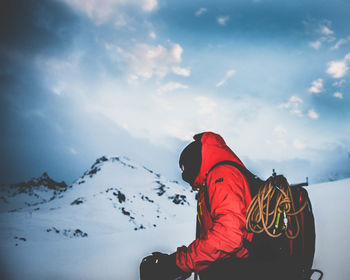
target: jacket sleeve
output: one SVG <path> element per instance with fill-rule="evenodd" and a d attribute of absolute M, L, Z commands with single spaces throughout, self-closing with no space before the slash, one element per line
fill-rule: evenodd
<path fill-rule="evenodd" d="M 238 170 L 230 168 L 224 166 L 220 166 L 212 171 L 208 178 L 208 193 L 210 206 L 211 210 L 212 224 L 205 239 L 196 239 L 187 247 L 184 246 L 177 249 L 177 264 L 182 270 L 187 272 L 192 271 L 198 272 L 209 266 L 213 262 L 228 255 L 238 251 L 242 248 L 243 240 L 243 234 L 245 226 L 246 207 L 244 200 L 244 194 L 246 182 L 244 177 Z M 216 180 L 222 178 L 224 180 Z"/>

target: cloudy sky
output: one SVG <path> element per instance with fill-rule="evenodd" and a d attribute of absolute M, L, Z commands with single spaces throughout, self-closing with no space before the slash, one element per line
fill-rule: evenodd
<path fill-rule="evenodd" d="M 179 178 L 178 154 L 195 133 L 209 130 L 220 133 L 233 150 L 243 159 L 248 167 L 262 176 L 268 176 L 273 167 L 296 180 L 301 180 L 308 175 L 313 182 L 350 176 L 350 19 L 348 15 L 350 3 L 344 0 L 324 1 L 238 0 L 234 1 L 111 0 L 6 0 L 0 2 L 0 29 L 1 183 L 15 182 L 37 176 L 46 171 L 54 178 L 71 183 L 101 155 L 125 155 L 158 170 L 171 178 Z"/>

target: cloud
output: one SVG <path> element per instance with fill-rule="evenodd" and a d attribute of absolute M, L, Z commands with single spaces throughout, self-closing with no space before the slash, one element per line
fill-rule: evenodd
<path fill-rule="evenodd" d="M 343 79 L 339 81 L 335 81 L 332 85 L 336 87 L 342 87 L 346 81 L 347 80 Z"/>
<path fill-rule="evenodd" d="M 335 92 L 333 95 L 334 97 L 339 99 L 343 99 L 343 94 L 340 92 Z"/>
<path fill-rule="evenodd" d="M 217 105 L 213 100 L 207 97 L 203 96 L 199 96 L 195 98 L 195 100 L 198 104 L 199 108 L 199 114 L 205 115 L 210 114 L 214 112 Z"/>
<path fill-rule="evenodd" d="M 50 77 L 45 77 L 45 81 L 42 82 L 52 93 L 58 96 L 62 96 L 68 93 L 70 88 L 70 83 L 75 79 L 74 74 L 79 73 L 83 75 L 80 67 L 81 63 L 85 58 L 81 52 L 71 52 L 68 56 L 64 58 L 48 57 L 40 55 L 37 56 L 34 63 L 36 70 L 41 71 L 41 76 L 43 72 Z M 73 75 L 71 76 L 67 75 L 68 73 Z"/>
<path fill-rule="evenodd" d="M 303 102 L 303 100 L 297 96 L 291 96 L 288 102 L 283 104 L 280 104 L 279 107 L 289 109 L 290 113 L 291 113 L 298 116 L 303 116 L 303 114 L 300 108 L 300 106 Z"/>
<path fill-rule="evenodd" d="M 191 73 L 189 69 L 178 67 L 180 66 L 176 66 L 172 68 L 172 71 L 176 74 L 178 75 L 187 77 L 190 76 Z"/>
<path fill-rule="evenodd" d="M 157 0 L 87 0 L 61 0 L 76 10 L 85 14 L 96 23 L 99 24 L 103 23 L 109 20 L 113 20 L 118 25 L 125 25 L 125 15 L 124 10 L 129 6 L 139 7 L 143 12 L 150 12 L 156 9 L 158 5 Z"/>
<path fill-rule="evenodd" d="M 344 59 L 345 60 L 336 61 L 332 61 L 328 63 L 328 67 L 326 72 L 332 76 L 334 78 L 343 78 L 346 73 L 348 69 L 347 65 L 347 61 Z"/>
<path fill-rule="evenodd" d="M 170 44 L 169 46 L 157 45 L 157 46 L 146 44 L 138 44 L 131 50 L 126 50 L 120 47 L 109 48 L 109 52 L 110 50 L 114 56 L 114 52 L 118 52 L 121 57 L 123 57 L 129 68 L 131 75 L 134 79 L 140 78 L 149 79 L 155 76 L 159 78 L 163 78 L 170 73 L 183 76 L 189 76 L 190 72 L 188 69 L 182 68 L 178 65 L 181 63 L 183 50 L 179 44 Z"/>
<path fill-rule="evenodd" d="M 344 60 L 345 58 L 345 61 L 349 62 L 350 60 L 350 53 L 346 54 L 348 55 L 345 55 Z"/>
<path fill-rule="evenodd" d="M 334 34 L 334 30 L 333 32 L 328 26 L 324 25 L 323 24 L 320 28 L 320 33 L 326 35 L 330 35 Z"/>
<path fill-rule="evenodd" d="M 216 84 L 216 87 L 220 87 L 224 84 L 231 78 L 236 74 L 236 70 L 230 69 L 232 70 L 228 70 L 225 76 L 221 81 Z"/>
<path fill-rule="evenodd" d="M 322 36 L 324 37 L 320 37 L 318 40 L 310 42 L 309 45 L 311 47 L 317 50 L 318 49 L 319 49 L 324 42 L 329 42 L 327 43 L 334 41 L 335 39 L 334 37 L 330 36 Z"/>
<path fill-rule="evenodd" d="M 319 116 L 315 111 L 314 109 L 310 109 L 308 112 L 308 116 L 313 119 L 318 119 L 319 117 Z"/>
<path fill-rule="evenodd" d="M 226 24 L 230 18 L 229 16 L 219 16 L 217 19 L 217 21 L 219 24 L 225 26 L 223 25 L 227 25 Z"/>
<path fill-rule="evenodd" d="M 72 155 L 76 155 L 79 153 L 76 151 L 77 150 L 72 147 L 70 147 L 69 150 Z"/>
<path fill-rule="evenodd" d="M 330 48 L 333 50 L 338 49 L 340 46 L 345 44 L 350 41 L 350 36 L 346 37 L 348 38 L 343 38 L 338 40 L 335 45 Z"/>
<path fill-rule="evenodd" d="M 316 148 L 326 137 L 322 135 L 315 136 L 315 130 L 311 128 L 300 129 L 303 119 L 295 118 L 291 121 L 291 116 L 282 113 L 264 101 L 255 98 L 243 97 L 239 98 L 207 95 L 195 88 L 185 89 L 187 85 L 175 82 L 166 83 L 161 87 L 169 93 L 176 90 L 176 94 L 154 94 L 158 91 L 154 87 L 155 83 L 143 83 L 133 87 L 126 87 L 114 79 L 103 81 L 95 87 L 89 87 L 88 91 L 95 92 L 91 97 L 77 98 L 78 108 L 83 108 L 90 117 L 96 116 L 104 122 L 121 128 L 134 137 L 174 150 L 174 141 L 179 146 L 180 141 L 191 141 L 191 137 L 197 132 L 211 130 L 220 133 L 231 147 L 238 150 L 238 154 L 259 159 L 271 159 L 278 160 L 298 157 L 303 158 L 309 157 L 309 146 L 313 144 Z M 293 95 L 286 106 L 292 112 L 301 111 L 299 107 L 304 101 L 300 98 Z M 295 149 L 287 149 L 292 146 L 296 135 L 302 135 L 302 143 L 294 142 Z M 253 135 L 261 135 L 261 145 L 256 146 L 256 139 Z M 271 144 L 265 141 L 268 136 Z M 83 90 L 83 95 L 90 95 Z M 276 126 L 276 119 L 279 123 Z"/>
<path fill-rule="evenodd" d="M 323 91 L 324 90 L 323 87 L 323 79 L 321 78 L 318 79 L 312 82 L 312 86 L 307 90 L 311 93 L 319 93 Z"/>
<path fill-rule="evenodd" d="M 200 16 L 207 12 L 207 8 L 199 8 L 195 13 L 196 16 Z"/>
<path fill-rule="evenodd" d="M 337 61 L 332 61 L 328 63 L 328 67 L 326 72 L 332 76 L 334 78 L 343 78 L 346 73 L 348 69 L 348 64 L 350 60 L 350 53 L 349 53 L 345 55 L 344 59 Z"/>
<path fill-rule="evenodd" d="M 305 143 L 304 143 L 300 140 L 299 139 L 295 139 L 292 144 L 293 147 L 298 150 L 302 150 L 305 149 Z"/>
<path fill-rule="evenodd" d="M 286 129 L 281 125 L 276 125 L 273 130 L 273 139 L 266 139 L 267 143 L 271 145 L 275 145 L 273 144 L 277 142 L 279 146 L 282 146 L 287 147 L 288 145 L 286 137 L 287 135 L 288 134 Z"/>
<path fill-rule="evenodd" d="M 318 41 L 311 42 L 310 41 L 309 46 L 315 49 L 319 49 L 322 44 L 322 41 L 320 40 L 316 40 Z"/>
<path fill-rule="evenodd" d="M 275 134 L 279 137 L 283 137 L 287 134 L 287 130 L 282 126 L 280 125 L 276 125 L 274 128 L 274 134 Z"/>
<path fill-rule="evenodd" d="M 39 56 L 35 59 L 35 63 L 38 68 L 42 70 L 47 69 L 45 70 L 49 71 L 56 76 L 63 72 L 71 71 L 75 70 L 81 59 L 81 54 L 79 53 L 72 53 L 65 59 L 61 59 L 53 57 L 46 58 L 46 57 Z"/>
<path fill-rule="evenodd" d="M 142 5 L 143 10 L 149 12 L 155 10 L 157 8 L 158 4 L 157 0 L 145 0 L 141 1 L 138 2 L 141 2 L 141 7 Z"/>
<path fill-rule="evenodd" d="M 162 93 L 172 91 L 179 89 L 187 89 L 188 87 L 189 86 L 176 82 L 170 82 L 166 84 L 161 87 L 158 91 L 160 93 Z"/>
<path fill-rule="evenodd" d="M 156 33 L 152 31 L 152 32 L 149 33 L 149 36 L 153 39 L 155 39 L 157 37 Z"/>
<path fill-rule="evenodd" d="M 334 34 L 334 31 L 330 29 L 331 21 L 327 20 L 324 20 L 323 23 L 319 24 L 316 30 L 317 33 L 322 35 L 321 36 L 321 37 L 314 41 L 310 42 L 309 41 L 309 46 L 317 50 L 321 47 L 323 43 L 327 42 L 329 43 L 334 41 L 335 39 L 335 37 L 331 35 Z"/>
<path fill-rule="evenodd" d="M 154 94 L 154 88 L 146 86 L 129 88 L 126 95 L 122 86 L 115 82 L 109 83 L 103 83 L 103 87 L 99 89 L 99 96 L 92 99 L 88 98 L 79 98 L 81 103 L 87 111 L 94 115 L 103 116 L 118 126 L 125 128 L 130 135 L 139 138 L 146 139 L 155 144 L 167 147 L 171 147 L 171 141 L 178 140 L 185 141 L 189 141 L 193 135 L 205 127 L 217 113 L 216 106 L 217 102 L 208 97 L 200 95 L 184 93 L 181 89 L 187 88 L 187 86 L 179 83 L 173 82 L 165 84 L 161 89 L 167 91 L 178 90 L 177 94 Z M 211 128 L 215 128 L 214 124 Z"/>

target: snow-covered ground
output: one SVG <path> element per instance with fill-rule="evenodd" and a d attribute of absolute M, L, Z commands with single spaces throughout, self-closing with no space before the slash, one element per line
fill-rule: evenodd
<path fill-rule="evenodd" d="M 0 192 L 0 262 L 2 279 L 115 279 L 128 280 L 139 279 L 139 264 L 142 258 L 153 251 L 172 253 L 178 246 L 190 244 L 195 235 L 195 205 L 194 194 L 189 187 L 167 179 L 151 170 L 126 158 L 110 158 L 102 157 L 70 187 L 61 184 L 55 187 L 47 176 L 38 180 L 42 182 L 50 181 L 50 188 L 33 185 L 29 190 L 19 186 L 13 186 Z M 350 242 L 347 238 L 350 223 L 346 217 L 349 210 L 350 186 L 350 179 L 314 185 L 308 187 L 315 214 L 317 235 L 314 267 L 324 271 L 326 280 L 346 280 L 350 278 L 350 268 L 347 264 L 347 253 Z"/>
<path fill-rule="evenodd" d="M 45 174 L 40 178 L 12 186 L 4 186 L 0 192 L 0 259 L 2 279 L 139 279 L 139 264 L 144 256 L 154 251 L 174 252 L 177 245 L 188 244 L 195 235 L 195 194 L 189 186 L 182 185 L 175 181 L 170 181 L 159 174 L 125 157 L 101 157 L 71 186 L 55 182 Z"/>
<path fill-rule="evenodd" d="M 314 267 L 321 269 L 324 273 L 324 280 L 346 280 L 350 279 L 350 269 L 349 260 L 350 240 L 349 236 L 350 232 L 350 220 L 348 216 L 350 212 L 350 179 L 344 179 L 342 180 L 312 185 L 308 189 L 310 198 L 312 203 L 316 226 L 316 249 L 314 263 Z"/>

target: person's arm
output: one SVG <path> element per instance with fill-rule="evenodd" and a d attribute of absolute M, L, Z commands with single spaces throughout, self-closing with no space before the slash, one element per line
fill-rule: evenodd
<path fill-rule="evenodd" d="M 238 170 L 224 166 L 220 166 L 215 169 L 209 174 L 208 181 L 208 194 L 213 224 L 209 231 L 206 239 L 196 239 L 187 247 L 178 247 L 176 263 L 183 271 L 193 271 L 198 272 L 209 266 L 213 262 L 237 251 L 242 248 L 243 238 L 243 233 L 245 225 L 246 208 L 244 199 L 246 182 L 244 177 Z M 223 181 L 216 180 L 223 177 Z"/>

